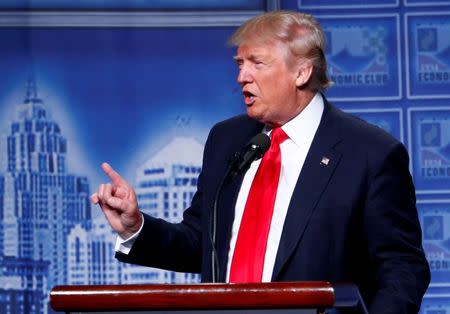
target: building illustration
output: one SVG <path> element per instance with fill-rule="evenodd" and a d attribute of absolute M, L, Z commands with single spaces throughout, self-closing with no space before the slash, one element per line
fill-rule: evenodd
<path fill-rule="evenodd" d="M 89 185 L 88 178 L 69 173 L 66 165 L 67 151 L 67 142 L 58 123 L 50 118 L 43 101 L 38 97 L 36 83 L 32 78 L 28 83 L 25 100 L 15 107 L 15 116 L 9 125 L 9 130 L 3 139 L 6 149 L 2 151 L 4 163 L 2 171 L 1 206 L 2 213 L 1 258 L 0 262 L 3 266 L 0 276 L 2 280 L 7 280 L 11 285 L 2 285 L 4 292 L 0 292 L 0 306 L 8 313 L 46 313 L 48 292 L 55 285 L 68 283 L 67 237 L 72 228 L 79 224 L 88 231 L 91 227 L 91 210 L 89 198 Z M 6 301 L 11 297 L 17 300 L 17 304 Z"/>
<path fill-rule="evenodd" d="M 153 157 L 137 169 L 136 182 L 136 191 L 140 208 L 144 212 L 154 217 L 161 218 L 173 223 L 181 221 L 184 209 L 189 206 L 196 189 L 198 176 L 201 170 L 201 165 L 203 150 L 203 145 L 193 138 L 183 137 L 175 137 Z M 199 275 L 172 272 L 124 264 L 122 272 L 122 283 L 146 283 L 150 282 L 167 283 L 190 283 L 199 281 Z"/>
<path fill-rule="evenodd" d="M 0 313 L 46 313 L 50 311 L 47 298 L 52 287 L 58 285 L 164 283 L 190 283 L 199 281 L 199 275 L 179 273 L 120 263 L 114 257 L 115 234 L 103 216 L 93 218 L 91 212 L 89 181 L 87 177 L 70 173 L 67 164 L 68 144 L 58 123 L 51 119 L 43 100 L 38 97 L 36 82 L 31 78 L 27 85 L 25 100 L 15 107 L 14 118 L 9 121 L 8 130 L 3 136 L 1 152 L 3 163 L 0 173 Z M 141 210 L 153 216 L 175 222 L 181 221 L 184 209 L 188 207 L 196 189 L 197 179 L 201 169 L 203 145 L 193 138 L 176 137 L 137 170 L 136 189 Z"/>
<path fill-rule="evenodd" d="M 68 256 L 68 284 L 73 285 L 80 285 L 87 284 L 91 285 L 100 284 L 121 284 L 121 263 L 115 259 L 114 245 L 115 235 L 111 228 L 104 217 L 99 217 L 93 220 L 92 228 L 89 230 L 79 224 L 72 229 L 67 238 Z"/>

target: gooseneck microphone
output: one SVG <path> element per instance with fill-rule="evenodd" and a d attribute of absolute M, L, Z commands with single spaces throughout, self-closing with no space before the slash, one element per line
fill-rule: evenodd
<path fill-rule="evenodd" d="M 220 183 L 216 192 L 210 222 L 210 228 L 209 233 L 212 250 L 211 251 L 211 267 L 212 281 L 213 283 L 217 282 L 219 271 L 219 264 L 217 255 L 216 246 L 217 211 L 218 200 L 224 185 L 231 180 L 237 175 L 241 173 L 245 173 L 249 168 L 252 162 L 261 158 L 270 147 L 270 137 L 263 133 L 259 133 L 250 140 L 246 146 L 242 154 L 238 152 L 235 153 L 230 160 L 227 170 Z"/>
<path fill-rule="evenodd" d="M 237 165 L 235 171 L 239 173 L 247 171 L 253 161 L 260 159 L 265 153 L 269 149 L 271 141 L 269 136 L 263 133 L 259 133 L 251 139 L 247 145 L 243 155 L 240 161 Z"/>

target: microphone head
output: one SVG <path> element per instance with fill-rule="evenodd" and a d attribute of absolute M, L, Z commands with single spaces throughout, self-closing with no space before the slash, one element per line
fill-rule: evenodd
<path fill-rule="evenodd" d="M 271 143 L 270 137 L 264 133 L 260 133 L 256 135 L 249 141 L 248 146 L 252 147 L 253 149 L 258 150 L 258 154 L 257 158 L 261 158 L 269 148 Z"/>
<path fill-rule="evenodd" d="M 256 160 L 261 158 L 266 152 L 269 149 L 271 141 L 269 136 L 263 133 L 259 133 L 250 140 L 246 146 L 243 155 L 239 154 L 238 160 L 232 164 L 233 173 L 236 174 L 240 172 L 247 171 L 251 163 Z"/>

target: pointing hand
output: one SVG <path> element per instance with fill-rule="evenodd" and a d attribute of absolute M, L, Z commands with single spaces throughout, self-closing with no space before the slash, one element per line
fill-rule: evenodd
<path fill-rule="evenodd" d="M 98 191 L 91 196 L 91 201 L 95 204 L 99 204 L 104 214 L 111 226 L 123 239 L 127 239 L 139 230 L 142 224 L 142 215 L 138 207 L 137 198 L 135 192 L 129 184 L 107 163 L 103 163 L 101 167 L 105 173 L 110 178 L 111 183 L 100 184 Z"/>

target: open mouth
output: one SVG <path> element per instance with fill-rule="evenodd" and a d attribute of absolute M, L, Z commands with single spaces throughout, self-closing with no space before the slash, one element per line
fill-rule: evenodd
<path fill-rule="evenodd" d="M 245 91 L 243 91 L 244 100 L 247 105 L 248 105 L 252 104 L 255 100 L 255 94 L 254 96 L 251 92 Z"/>

